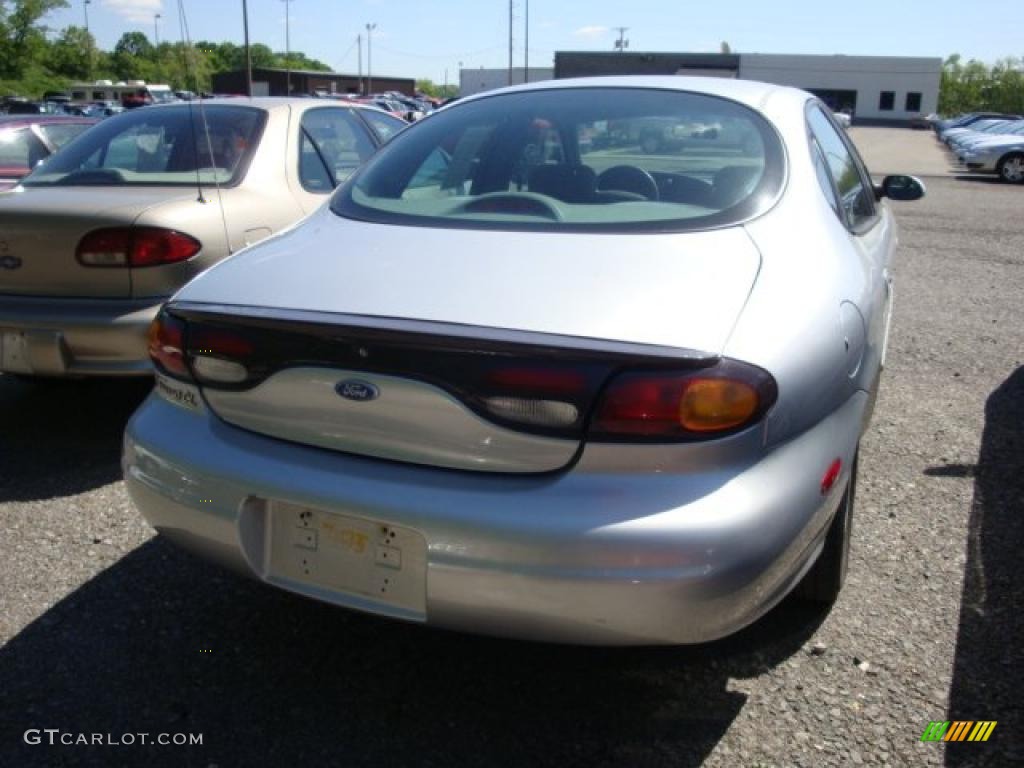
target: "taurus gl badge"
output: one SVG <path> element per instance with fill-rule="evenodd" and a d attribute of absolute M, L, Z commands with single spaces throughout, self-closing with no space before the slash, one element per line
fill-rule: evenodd
<path fill-rule="evenodd" d="M 374 385 L 364 381 L 351 379 L 339 382 L 335 387 L 335 391 L 343 398 L 359 402 L 365 402 L 374 400 L 379 396 L 380 392 L 378 388 Z"/>

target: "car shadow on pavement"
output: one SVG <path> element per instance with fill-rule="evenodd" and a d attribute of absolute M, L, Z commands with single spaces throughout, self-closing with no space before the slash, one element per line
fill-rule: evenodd
<path fill-rule="evenodd" d="M 703 647 L 608 649 L 545 645 L 476 637 L 383 620 L 286 594 L 204 563 L 156 537 L 141 546 L 44 613 L 0 649 L 0 741 L 8 765 L 97 764 L 200 766 L 315 765 L 373 766 L 434 765 L 448 768 L 513 765 L 700 765 L 743 708 L 746 694 L 730 689 L 730 680 L 761 674 L 800 650 L 825 616 L 790 600 L 738 636 Z M 151 734 L 202 734 L 202 746 L 69 746 L 26 743 L 25 731 L 45 727 L 71 734 Z"/>
<path fill-rule="evenodd" d="M 1009 186 L 1004 182 L 995 174 L 976 174 L 961 173 L 953 175 L 956 181 Z"/>
<path fill-rule="evenodd" d="M 73 495 L 117 481 L 121 478 L 120 459 L 122 433 L 130 416 L 152 387 L 152 379 L 60 380 L 27 381 L 8 375 L 0 376 L 0 501 L 28 501 Z"/>
<path fill-rule="evenodd" d="M 946 766 L 1003 766 L 1024 764 L 1024 705 L 1020 702 L 1024 685 L 1024 657 L 1020 648 L 1024 633 L 1024 493 L 1024 367 L 1018 368 L 986 401 L 985 422 L 978 464 L 974 469 L 975 487 L 967 534 L 967 554 L 959 626 L 947 720 L 998 721 L 987 743 L 947 743 Z M 937 468 L 927 473 L 941 476 L 943 468 Z"/>

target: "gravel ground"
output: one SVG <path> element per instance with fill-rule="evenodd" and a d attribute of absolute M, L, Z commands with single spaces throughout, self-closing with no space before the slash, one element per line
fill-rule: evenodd
<path fill-rule="evenodd" d="M 102 382 L 32 385 L 0 378 L 0 766 L 68 765 L 227 766 L 287 765 L 404 766 L 558 765 L 669 766 L 1009 765 L 1024 762 L 1022 580 L 1019 568 L 1024 502 L 1024 237 L 1019 225 L 1024 190 L 981 181 L 931 179 L 928 199 L 896 207 L 903 239 L 889 361 L 873 426 L 864 441 L 850 578 L 840 601 L 828 614 L 811 613 L 791 600 L 738 637 L 706 646 L 675 649 L 577 649 L 484 639 L 386 622 L 283 594 L 212 568 L 156 539 L 132 509 L 119 478 L 120 430 L 146 389 L 138 384 Z M 57 728 L 70 733 L 202 733 L 202 746 L 56 746 L 24 744 L 28 728 Z M 990 742 L 949 746 L 918 741 L 929 720 L 998 720 Z"/>

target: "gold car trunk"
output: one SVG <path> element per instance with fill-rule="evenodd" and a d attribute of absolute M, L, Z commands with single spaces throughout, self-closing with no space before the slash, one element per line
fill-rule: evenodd
<path fill-rule="evenodd" d="M 126 267 L 83 266 L 76 258 L 76 249 L 83 236 L 98 228 L 131 226 L 138 216 L 149 207 L 182 196 L 182 190 L 97 187 L 48 187 L 20 188 L 0 196 L 0 295 L 93 298 L 129 298 L 132 294 L 132 270 Z"/>

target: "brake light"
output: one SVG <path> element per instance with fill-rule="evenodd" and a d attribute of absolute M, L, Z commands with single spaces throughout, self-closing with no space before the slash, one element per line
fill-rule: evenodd
<path fill-rule="evenodd" d="M 192 380 L 185 360 L 184 349 L 185 323 L 169 314 L 166 310 L 161 310 L 150 326 L 148 333 L 148 353 L 157 370 L 179 379 Z"/>
<path fill-rule="evenodd" d="M 76 250 L 76 259 L 85 267 L 146 267 L 177 263 L 191 258 L 197 254 L 202 246 L 198 240 L 178 231 L 153 227 L 121 227 L 99 229 L 88 233 L 81 239 Z"/>
<path fill-rule="evenodd" d="M 605 392 L 590 430 L 590 437 L 597 439 L 682 440 L 713 436 L 739 430 L 753 423 L 762 416 L 774 402 L 777 390 L 774 380 L 764 370 L 733 361 L 723 361 L 714 367 L 695 371 L 669 372 L 660 371 L 626 372 L 612 380 Z"/>

